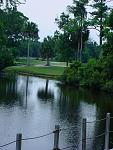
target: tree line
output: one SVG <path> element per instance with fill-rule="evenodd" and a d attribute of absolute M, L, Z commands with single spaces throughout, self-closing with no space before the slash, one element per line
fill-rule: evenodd
<path fill-rule="evenodd" d="M 29 46 L 34 44 L 35 43 L 34 49 L 36 49 L 37 48 L 35 48 L 38 43 L 39 36 L 38 35 L 39 30 L 37 25 L 33 22 L 29 21 L 29 19 L 22 13 L 17 10 L 17 4 L 22 2 L 18 1 L 8 0 L 10 1 L 1 1 L 0 14 L 0 69 L 2 69 L 7 66 L 9 65 L 13 65 L 15 60 L 17 56 L 24 56 L 26 52 L 26 56 L 27 55 L 29 55 Z M 36 51 L 38 50 L 34 50 Z M 26 51 L 25 50 L 26 48 Z"/>
<path fill-rule="evenodd" d="M 81 27 L 81 32 L 79 38 L 80 36 L 80 43 L 78 39 L 78 45 L 83 49 L 79 48 L 80 55 L 81 55 L 79 59 L 71 64 L 64 72 L 64 73 L 61 79 L 65 84 L 70 84 L 78 87 L 79 86 L 96 89 L 101 89 L 109 92 L 113 92 L 113 60 L 113 31 L 113 9 L 109 8 L 106 3 L 109 1 L 103 0 L 93 0 L 92 4 L 89 3 L 91 2 L 85 3 L 81 3 L 82 5 L 94 8 L 94 11 L 90 12 L 89 11 L 90 15 L 89 18 L 83 21 L 84 18 L 81 18 L 82 23 Z M 89 59 L 87 63 L 83 63 L 83 59 L 82 55 L 85 43 L 83 35 L 86 32 L 82 30 L 84 25 L 87 25 L 86 29 L 88 29 L 86 31 L 90 29 L 94 29 L 99 31 L 99 40 L 100 38 L 99 46 L 97 46 L 98 52 L 98 58 L 94 57 L 93 59 Z M 69 6 L 69 11 L 74 12 L 76 16 L 77 12 L 74 10 L 78 10 L 77 8 L 77 4 L 75 8 L 75 6 Z M 79 0 L 79 2 L 74 0 L 72 1 L 75 3 L 73 4 L 83 2 L 83 0 Z M 80 44 L 81 42 L 82 40 L 82 45 Z M 91 47 L 92 51 L 93 47 Z"/>
<path fill-rule="evenodd" d="M 98 1 L 98 2 L 94 1 L 93 5 L 87 0 L 78 0 L 80 1 L 73 0 L 73 5 L 71 6 L 67 6 L 67 13 L 62 12 L 59 17 L 55 19 L 55 22 L 58 26 L 59 30 L 55 31 L 53 36 L 49 36 L 45 37 L 43 41 L 41 42 L 38 41 L 39 38 L 38 33 L 39 30 L 37 25 L 34 23 L 29 21 L 29 19 L 22 13 L 17 10 L 17 4 L 21 4 L 25 1 L 11 0 L 1 0 L 2 4 L 5 5 L 5 9 L 2 9 L 2 5 L 0 10 L 1 12 L 1 23 L 3 24 L 0 29 L 2 33 L 1 35 L 4 34 L 7 39 L 2 39 L 2 35 L 1 37 L 2 41 L 1 45 L 1 49 L 5 49 L 6 46 L 9 53 L 5 53 L 10 55 L 9 56 L 4 53 L 3 57 L 1 52 L 1 58 L 2 63 L 1 64 L 2 68 L 8 65 L 12 65 L 12 64 L 17 57 L 27 57 L 27 63 L 29 66 L 29 57 L 35 57 L 39 58 L 40 56 L 43 60 L 47 58 L 47 65 L 50 65 L 50 59 L 54 59 L 56 61 L 66 61 L 67 67 L 70 61 L 71 62 L 74 60 L 86 63 L 87 62 L 89 58 L 98 58 L 100 53 L 97 43 L 90 40 L 89 39 L 90 28 L 98 30 L 100 33 L 100 45 L 102 45 L 103 33 L 104 26 L 103 23 L 104 22 L 108 12 L 108 9 L 106 5 L 103 0 L 101 1 L 103 2 Z M 87 7 L 90 7 L 95 8 L 96 11 L 92 11 L 94 12 L 87 12 Z M 104 12 L 100 17 L 98 12 Z M 90 18 L 87 17 L 89 13 L 90 13 Z M 9 33 L 7 34 L 5 30 L 9 31 Z M 8 59 L 12 60 L 11 63 Z M 3 18 L 3 14 L 5 15 Z M 6 61 L 8 62 L 10 63 L 6 63 Z M 99 6 L 102 5 L 102 7 Z M 4 29 L 2 29 L 3 26 Z M 7 50 L 2 50 L 5 51 Z"/>
<path fill-rule="evenodd" d="M 109 28 L 108 23 L 108 19 L 107 19 L 112 9 L 108 7 L 107 2 L 106 0 L 92 0 L 94 1 L 88 0 L 73 0 L 73 4 L 68 6 L 67 7 L 67 11 L 66 13 L 62 12 L 60 16 L 55 19 L 55 21 L 58 26 L 58 30 L 54 32 L 54 36 L 47 36 L 49 37 L 45 38 L 41 44 L 41 56 L 45 58 L 46 57 L 48 58 L 47 59 L 52 57 L 60 61 L 66 61 L 68 67 L 69 62 L 73 61 L 74 60 L 82 62 L 87 62 L 89 58 L 98 58 L 101 52 L 102 52 L 101 48 L 99 51 L 99 49 L 102 45 L 105 40 L 106 42 L 106 36 L 108 28 Z M 94 42 L 89 39 L 90 29 L 94 30 L 94 33 L 96 29 L 99 33 L 99 43 L 100 47 L 96 42 Z M 50 46 L 47 46 L 47 42 L 48 44 Z M 45 51 L 46 53 L 43 52 Z M 92 50 L 92 55 L 91 53 Z"/>
<path fill-rule="evenodd" d="M 7 4 L 5 9 L 0 8 L 0 51 L 0 68 L 10 65 L 14 64 L 14 59 L 18 56 L 27 56 L 27 61 L 29 65 L 30 47 L 32 47 L 32 56 L 42 57 L 42 59 L 47 59 L 47 65 L 50 65 L 50 59 L 53 59 L 57 61 L 65 61 L 68 66 L 71 61 L 71 66 L 67 67 L 62 76 L 61 79 L 64 83 L 73 85 L 77 86 L 81 86 L 90 87 L 98 89 L 103 89 L 108 91 L 112 91 L 113 87 L 113 52 L 113 10 L 106 4 L 110 1 L 104 0 L 73 0 L 73 4 L 68 6 L 66 13 L 62 12 L 60 16 L 55 19 L 55 21 L 58 26 L 58 30 L 54 32 L 54 35 L 45 37 L 43 41 L 41 42 L 38 41 L 39 37 L 38 34 L 39 30 L 37 25 L 29 20 L 25 15 L 17 10 L 17 5 L 18 1 L 15 2 L 11 0 L 7 0 L 5 4 Z M 89 39 L 90 29 L 97 30 L 99 33 L 99 45 L 95 42 L 94 42 Z"/>

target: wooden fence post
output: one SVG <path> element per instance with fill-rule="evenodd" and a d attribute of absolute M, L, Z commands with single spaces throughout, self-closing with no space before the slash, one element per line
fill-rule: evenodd
<path fill-rule="evenodd" d="M 86 150 L 86 119 L 84 118 L 82 122 L 82 150 Z"/>
<path fill-rule="evenodd" d="M 59 138 L 60 126 L 59 125 L 55 125 L 54 138 L 54 146 L 53 150 L 60 150 L 59 147 Z"/>
<path fill-rule="evenodd" d="M 106 124 L 105 137 L 105 150 L 109 150 L 109 138 L 110 124 L 110 113 L 107 113 L 106 118 Z"/>
<path fill-rule="evenodd" d="M 16 150 L 21 150 L 22 140 L 22 134 L 20 133 L 16 135 Z"/>

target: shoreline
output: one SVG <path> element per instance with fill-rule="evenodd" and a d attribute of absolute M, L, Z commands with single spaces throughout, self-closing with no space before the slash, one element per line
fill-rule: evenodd
<path fill-rule="evenodd" d="M 64 69 L 61 68 L 63 67 L 56 67 L 57 71 L 55 72 L 50 71 L 53 69 L 50 67 L 47 68 L 46 66 L 46 70 L 44 67 L 29 66 L 31 67 L 27 66 L 22 67 L 18 66 L 12 66 L 11 67 L 7 67 L 1 71 L 7 73 L 12 73 L 17 74 L 30 76 L 39 77 L 47 78 L 52 79 L 59 80 L 59 79 L 62 74 L 64 70 Z M 60 68 L 62 70 L 57 70 Z M 39 70 L 42 69 L 44 70 Z M 30 68 L 32 67 L 32 69 Z"/>

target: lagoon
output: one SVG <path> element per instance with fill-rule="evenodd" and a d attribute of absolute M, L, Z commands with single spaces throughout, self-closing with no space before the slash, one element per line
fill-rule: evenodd
<path fill-rule="evenodd" d="M 69 128 L 66 130 L 62 130 L 60 133 L 60 149 L 70 146 L 75 145 L 81 150 L 81 124 L 83 118 L 87 118 L 87 121 L 91 121 L 98 120 L 105 117 L 107 112 L 110 112 L 113 117 L 113 95 L 107 94 L 102 92 L 86 90 L 81 89 L 77 89 L 73 87 L 65 86 L 61 85 L 59 81 L 40 78 L 36 77 L 17 75 L 10 75 L 2 74 L 0 77 L 0 140 L 0 146 L 11 141 L 15 140 L 17 133 L 22 133 L 24 139 L 25 138 L 39 136 L 53 131 L 56 124 L 59 124 L 61 128 Z M 105 129 L 105 121 L 95 123 L 87 124 L 87 137 L 92 137 L 92 140 L 87 140 L 87 150 L 104 150 L 104 136 L 97 138 L 96 139 L 96 135 L 103 133 Z M 32 140 L 22 142 L 22 150 L 36 150 L 34 149 L 43 150 L 52 150 L 53 146 L 53 134 L 43 138 Z M 5 150 L 15 150 L 15 143 L 5 147 Z M 110 134 L 110 148 L 113 148 L 113 134 Z M 113 130 L 113 122 L 111 119 L 111 130 Z M 76 146 L 68 149 L 71 150 L 76 150 Z"/>

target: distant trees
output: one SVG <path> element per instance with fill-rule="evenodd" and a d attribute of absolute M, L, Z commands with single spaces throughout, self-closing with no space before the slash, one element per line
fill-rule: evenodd
<path fill-rule="evenodd" d="M 28 56 L 28 40 L 21 40 L 19 43 L 18 47 L 16 49 L 16 58 L 20 57 L 24 57 Z M 29 57 L 33 57 L 38 58 L 40 57 L 40 42 L 38 41 L 30 41 L 29 53 Z"/>
<path fill-rule="evenodd" d="M 65 52 L 66 55 L 66 52 L 69 60 L 71 56 L 72 57 L 71 60 L 73 59 L 77 60 L 82 61 L 82 54 L 83 48 L 85 44 L 85 43 L 88 39 L 89 34 L 89 30 L 87 28 L 87 24 L 86 20 L 87 18 L 87 14 L 85 6 L 88 2 L 86 0 L 82 1 L 76 1 L 74 0 L 73 2 L 73 6 L 69 6 L 67 7 L 69 12 L 72 14 L 73 14 L 73 18 L 68 15 L 64 13 L 61 14 L 60 17 L 55 19 L 56 23 L 57 23 L 60 30 L 63 31 L 63 36 L 66 38 L 62 38 L 63 40 L 66 39 L 66 42 L 68 51 Z M 70 56 L 69 58 L 69 54 L 70 52 Z M 64 48 L 65 50 L 67 49 L 65 48 Z"/>
<path fill-rule="evenodd" d="M 16 7 L 10 7 L 12 8 L 0 9 L 0 42 L 0 60 L 1 64 L 2 64 L 0 68 L 2 68 L 8 65 L 12 65 L 13 60 L 18 56 L 19 52 L 20 42 L 21 44 L 23 40 L 29 39 L 33 41 L 31 42 L 38 41 L 39 37 L 38 36 L 38 30 L 39 32 L 37 25 L 34 23 L 30 23 L 30 29 L 28 29 L 29 20 L 28 19 L 24 14 L 18 11 L 17 11 Z M 4 55 L 7 54 L 7 56 L 3 56 L 4 60 L 1 58 L 2 56 L 3 51 L 4 51 Z M 11 62 L 10 60 L 8 64 L 8 55 L 10 59 L 11 57 Z M 6 59 L 7 58 L 7 61 Z"/>
<path fill-rule="evenodd" d="M 86 44 L 85 42 L 85 45 L 84 50 L 82 54 L 82 59 L 83 63 L 87 63 L 89 59 L 96 58 L 94 59 L 99 59 L 101 51 L 100 53 L 100 50 L 99 45 L 95 42 L 89 40 Z"/>
<path fill-rule="evenodd" d="M 67 33 L 63 33 L 65 34 L 59 34 L 59 35 L 55 42 L 55 49 L 57 52 L 57 59 L 60 61 L 65 61 L 66 63 L 67 68 L 69 63 L 72 59 L 73 60 L 74 57 L 73 56 L 74 52 L 72 48 L 71 47 L 71 40 L 69 38 L 69 34 Z"/>
<path fill-rule="evenodd" d="M 14 58 L 10 49 L 9 49 L 5 46 L 0 46 L 0 70 L 7 66 L 15 64 L 14 63 Z"/>
<path fill-rule="evenodd" d="M 102 47 L 102 43 L 103 44 L 102 42 L 106 40 L 106 34 L 108 30 L 108 23 L 107 25 L 108 20 L 107 18 L 109 15 L 110 9 L 107 5 L 107 1 L 105 0 L 93 0 L 93 2 L 92 2 L 88 0 L 73 0 L 73 5 L 67 6 L 68 13 L 67 14 L 63 12 L 59 17 L 60 18 L 56 18 L 55 21 L 57 23 L 59 30 L 59 36 L 57 41 L 55 47 L 57 47 L 59 52 L 59 56 L 63 55 L 67 53 L 69 61 L 74 59 L 80 61 L 80 62 L 84 62 L 85 56 L 84 54 L 85 54 L 83 50 L 87 49 L 88 44 L 86 44 L 88 40 L 90 31 L 90 29 L 93 29 L 99 31 L 100 44 L 98 44 Z M 64 39 L 66 40 L 67 49 L 66 51 L 66 46 L 64 46 L 64 49 L 62 45 L 65 45 Z M 93 10 L 90 12 L 87 11 L 89 10 L 85 8 L 89 7 Z M 99 54 L 103 53 L 102 52 L 97 53 Z M 93 55 L 93 56 L 97 58 L 97 56 Z M 65 37 L 66 38 L 61 38 L 61 37 Z M 69 54 L 69 50 L 70 52 L 70 57 Z M 101 49 L 99 50 L 102 51 L 102 48 Z M 99 49 L 99 48 L 100 47 L 96 48 Z M 64 54 L 62 53 L 63 51 L 64 53 Z M 61 42 L 61 47 L 60 45 Z"/>
<path fill-rule="evenodd" d="M 43 42 L 41 44 L 40 50 L 41 56 L 42 58 L 47 60 L 47 61 L 46 65 L 49 66 L 50 64 L 50 58 L 53 58 L 54 54 L 54 39 L 52 37 L 48 36 L 45 38 L 44 38 Z"/>
<path fill-rule="evenodd" d="M 70 15 L 64 15 L 66 14 L 62 13 L 59 20 L 57 17 L 56 22 L 57 23 L 60 30 L 63 31 L 63 34 L 61 33 L 62 36 L 66 38 L 62 38 L 62 40 L 66 40 L 65 42 L 61 41 L 64 43 L 66 43 L 68 51 L 67 51 L 64 53 L 70 53 L 70 57 L 69 57 L 69 54 L 66 55 L 68 55 L 67 58 L 69 58 L 72 57 L 71 61 L 72 59 L 82 61 L 82 50 L 84 46 L 85 42 L 86 41 L 88 40 L 89 32 L 87 29 L 87 26 L 86 26 L 82 24 L 82 26 L 81 28 L 80 22 L 77 17 L 73 19 L 68 16 Z M 66 45 L 64 49 L 63 47 L 62 50 L 66 51 Z M 71 56 L 73 56 L 75 57 L 73 57 Z"/>

